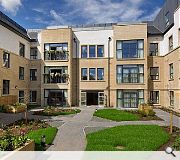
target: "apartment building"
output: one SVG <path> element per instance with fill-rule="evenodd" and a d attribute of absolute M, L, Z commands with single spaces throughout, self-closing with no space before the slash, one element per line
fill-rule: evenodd
<path fill-rule="evenodd" d="M 73 26 L 54 26 L 36 30 L 37 29 L 26 30 L 0 11 L 0 67 L 0 97 L 7 97 L 10 95 L 16 95 L 19 102 L 23 102 L 45 106 L 49 105 L 58 106 L 88 106 L 95 105 L 101 107 L 105 106 L 126 109 L 137 108 L 139 104 L 149 102 L 158 107 L 171 107 L 178 111 L 180 110 L 180 13 L 180 0 L 167 0 L 154 21 L 150 22 L 126 23 L 115 23 Z"/>

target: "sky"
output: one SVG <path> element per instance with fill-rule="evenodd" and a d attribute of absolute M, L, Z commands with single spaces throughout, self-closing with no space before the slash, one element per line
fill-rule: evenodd
<path fill-rule="evenodd" d="M 165 0 L 0 0 L 0 10 L 14 20 L 23 27 L 28 29 L 33 28 L 37 29 L 40 28 L 45 28 L 46 26 L 65 25 L 76 25 L 85 24 L 102 23 L 125 22 L 132 21 L 130 22 L 140 21 L 153 20 L 161 8 Z"/>

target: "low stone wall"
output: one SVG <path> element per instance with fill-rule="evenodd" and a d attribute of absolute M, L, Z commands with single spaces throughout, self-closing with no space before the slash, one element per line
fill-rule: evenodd
<path fill-rule="evenodd" d="M 28 142 L 27 144 L 24 144 L 26 145 L 16 150 L 17 151 L 34 151 L 35 149 L 35 145 L 34 141 L 32 141 Z"/>
<path fill-rule="evenodd" d="M 0 97 L 0 105 L 9 105 L 13 104 L 17 102 L 17 96 L 15 95 L 7 95 L 9 96 L 4 96 Z"/>

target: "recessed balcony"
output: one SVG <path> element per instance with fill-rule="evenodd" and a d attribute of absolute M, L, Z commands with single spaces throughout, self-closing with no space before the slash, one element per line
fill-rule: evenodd
<path fill-rule="evenodd" d="M 45 51 L 44 54 L 44 60 L 60 61 L 68 61 L 69 59 L 69 55 L 68 51 L 62 50 L 64 51 L 49 50 L 51 51 Z"/>

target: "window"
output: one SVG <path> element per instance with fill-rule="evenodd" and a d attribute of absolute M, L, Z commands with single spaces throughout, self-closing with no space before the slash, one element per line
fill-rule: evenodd
<path fill-rule="evenodd" d="M 48 66 L 44 67 L 44 83 L 67 83 L 68 81 L 69 76 L 68 73 L 68 68 L 67 66 L 51 67 L 49 66 L 47 67 Z"/>
<path fill-rule="evenodd" d="M 158 43 L 150 43 L 149 54 L 151 56 L 157 56 L 158 54 Z"/>
<path fill-rule="evenodd" d="M 118 66 L 117 67 L 117 83 L 144 83 L 144 65 L 120 65 Z"/>
<path fill-rule="evenodd" d="M 6 52 L 4 52 L 3 55 L 3 67 L 10 68 L 10 54 Z"/>
<path fill-rule="evenodd" d="M 30 103 L 36 103 L 37 101 L 37 91 L 30 91 Z"/>
<path fill-rule="evenodd" d="M 173 36 L 170 36 L 169 39 L 169 51 L 172 51 L 173 49 Z"/>
<path fill-rule="evenodd" d="M 38 50 L 37 47 L 33 47 L 35 48 L 30 48 L 30 59 L 32 60 L 37 59 Z"/>
<path fill-rule="evenodd" d="M 98 45 L 97 48 L 97 57 L 104 57 L 104 45 Z"/>
<path fill-rule="evenodd" d="M 25 45 L 21 43 L 19 43 L 19 55 L 23 57 L 25 56 Z"/>
<path fill-rule="evenodd" d="M 89 71 L 89 80 L 96 80 L 96 69 L 94 68 L 90 68 Z"/>
<path fill-rule="evenodd" d="M 97 57 L 96 56 L 96 48 L 95 50 L 96 46 L 94 45 L 90 45 L 89 48 L 89 58 Z"/>
<path fill-rule="evenodd" d="M 150 94 L 150 99 L 151 103 L 155 104 L 159 104 L 159 91 L 151 91 Z"/>
<path fill-rule="evenodd" d="M 170 15 L 169 10 L 165 15 L 165 25 L 166 27 L 169 26 L 170 22 L 169 19 L 170 21 Z"/>
<path fill-rule="evenodd" d="M 44 60 L 68 60 L 69 55 L 68 52 L 68 43 L 46 43 L 44 46 Z"/>
<path fill-rule="evenodd" d="M 104 80 L 104 68 L 98 68 L 97 71 L 97 80 Z"/>
<path fill-rule="evenodd" d="M 83 45 L 85 46 L 81 46 L 81 58 L 87 58 L 87 45 Z"/>
<path fill-rule="evenodd" d="M 24 80 L 24 67 L 19 67 L 19 80 Z"/>
<path fill-rule="evenodd" d="M 81 80 L 87 80 L 87 68 L 82 68 L 81 71 Z"/>
<path fill-rule="evenodd" d="M 121 59 L 125 58 L 123 59 L 132 58 L 144 58 L 144 41 L 142 40 L 130 40 L 126 41 L 117 41 L 116 47 L 117 49 L 116 48 L 117 54 L 117 59 Z"/>
<path fill-rule="evenodd" d="M 37 79 L 37 69 L 30 69 L 30 80 L 32 81 L 36 81 Z"/>
<path fill-rule="evenodd" d="M 173 106 L 174 106 L 174 91 L 170 91 L 170 105 Z"/>
<path fill-rule="evenodd" d="M 121 108 L 137 108 L 139 104 L 145 103 L 144 102 L 144 90 L 117 90 L 117 106 Z"/>
<path fill-rule="evenodd" d="M 19 103 L 24 103 L 24 91 L 22 90 L 20 91 L 19 92 Z"/>
<path fill-rule="evenodd" d="M 9 93 L 10 81 L 8 80 L 3 80 L 3 95 L 8 95 Z"/>
<path fill-rule="evenodd" d="M 159 80 L 159 67 L 151 67 L 150 70 L 150 74 L 151 80 Z"/>
<path fill-rule="evenodd" d="M 174 74 L 173 63 L 171 64 L 169 64 L 169 68 L 170 76 L 170 80 L 173 80 L 174 78 Z"/>
<path fill-rule="evenodd" d="M 59 106 L 61 107 L 68 106 L 68 94 L 67 90 L 59 89 L 61 90 L 44 90 L 44 105 L 47 106 Z"/>

